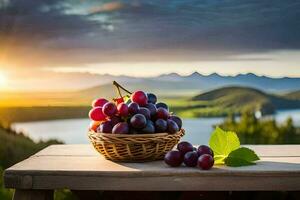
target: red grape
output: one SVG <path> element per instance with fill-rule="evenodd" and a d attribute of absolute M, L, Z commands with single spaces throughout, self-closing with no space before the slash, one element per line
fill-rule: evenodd
<path fill-rule="evenodd" d="M 94 121 L 101 121 L 105 120 L 106 116 L 104 115 L 102 111 L 102 107 L 95 107 L 91 109 L 89 113 L 90 120 L 91 119 Z"/>
<path fill-rule="evenodd" d="M 205 145 L 200 145 L 197 150 L 198 155 L 200 156 L 204 154 L 208 154 L 212 156 L 213 158 L 214 156 L 214 154 L 211 148 Z"/>
<path fill-rule="evenodd" d="M 212 167 L 214 164 L 214 160 L 212 156 L 208 154 L 204 154 L 202 155 L 198 158 L 197 165 L 200 168 L 204 170 L 208 170 L 208 169 L 212 168 Z"/>
<path fill-rule="evenodd" d="M 197 152 L 193 151 L 189 151 L 191 152 L 187 152 L 184 156 L 184 161 L 183 161 L 186 166 L 191 167 L 195 167 L 197 164 L 198 159 L 198 155 Z"/>
<path fill-rule="evenodd" d="M 162 119 L 159 119 L 155 121 L 155 129 L 157 133 L 162 133 L 166 131 L 167 129 L 167 123 L 166 121 Z"/>
<path fill-rule="evenodd" d="M 114 100 L 116 103 L 118 105 L 124 102 L 124 101 L 123 97 L 118 98 L 114 99 Z"/>
<path fill-rule="evenodd" d="M 112 129 L 113 127 L 111 122 L 110 121 L 106 121 L 102 123 L 101 123 L 98 129 L 98 132 L 103 133 L 112 133 Z"/>
<path fill-rule="evenodd" d="M 182 153 L 182 155 L 186 154 L 188 152 L 193 151 L 193 145 L 188 142 L 184 141 L 182 142 L 181 142 L 177 145 L 177 149 Z"/>
<path fill-rule="evenodd" d="M 146 93 L 142 91 L 138 91 L 134 92 L 131 96 L 131 98 L 132 102 L 136 102 L 139 106 L 145 106 L 147 104 L 148 100 Z"/>
<path fill-rule="evenodd" d="M 157 109 L 156 117 L 159 119 L 163 119 L 167 120 L 169 116 L 169 112 L 164 108 L 161 107 Z"/>
<path fill-rule="evenodd" d="M 174 121 L 175 123 L 176 121 L 176 125 L 177 124 L 179 129 L 183 128 L 182 127 L 182 122 L 181 118 L 180 118 L 177 116 L 173 115 L 169 117 L 169 119 Z"/>
<path fill-rule="evenodd" d="M 129 127 L 127 123 L 125 122 L 121 122 L 117 124 L 113 127 L 112 132 L 114 134 L 128 134 L 129 132 Z"/>
<path fill-rule="evenodd" d="M 92 131 L 98 132 L 97 131 L 97 130 L 99 126 L 101 123 L 101 121 L 93 121 L 90 123 L 89 130 Z"/>
<path fill-rule="evenodd" d="M 120 103 L 117 107 L 118 112 L 121 117 L 125 117 L 128 116 L 129 112 L 128 109 L 128 105 L 124 103 Z"/>
<path fill-rule="evenodd" d="M 136 114 L 130 119 L 130 123 L 132 127 L 138 129 L 142 129 L 142 128 L 146 127 L 147 120 L 146 119 L 144 115 L 140 114 Z"/>
<path fill-rule="evenodd" d="M 103 98 L 98 98 L 100 99 L 97 99 L 92 102 L 92 106 L 95 107 L 101 107 L 106 103 L 109 101 Z"/>
<path fill-rule="evenodd" d="M 167 127 L 167 132 L 173 134 L 178 132 L 179 130 L 178 125 L 176 124 L 177 123 L 171 120 L 167 120 L 167 124 L 168 128 Z"/>
<path fill-rule="evenodd" d="M 183 161 L 183 158 L 180 152 L 178 151 L 170 151 L 165 155 L 164 159 L 165 163 L 172 167 L 177 167 L 181 165 Z"/>
<path fill-rule="evenodd" d="M 129 113 L 132 115 L 137 114 L 140 108 L 138 104 L 134 102 L 133 102 L 129 104 L 128 107 Z"/>
<path fill-rule="evenodd" d="M 103 113 L 107 116 L 112 116 L 116 114 L 117 112 L 117 108 L 115 104 L 111 102 L 109 102 L 105 104 L 104 105 L 102 109 Z"/>

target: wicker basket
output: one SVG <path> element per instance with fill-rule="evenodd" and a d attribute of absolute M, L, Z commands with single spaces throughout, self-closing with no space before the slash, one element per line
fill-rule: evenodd
<path fill-rule="evenodd" d="M 164 155 L 174 147 L 178 143 L 180 139 L 185 133 L 184 129 L 182 129 L 175 134 L 162 133 L 150 134 L 137 134 L 133 135 L 117 134 L 108 134 L 92 132 L 88 133 L 90 140 L 96 150 L 103 155 L 106 159 L 115 161 L 138 162 L 143 162 L 163 159 Z"/>

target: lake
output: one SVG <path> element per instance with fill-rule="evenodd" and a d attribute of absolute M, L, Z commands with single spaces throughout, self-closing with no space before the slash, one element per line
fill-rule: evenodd
<path fill-rule="evenodd" d="M 36 141 L 43 139 L 47 139 L 54 138 L 59 139 L 63 141 L 68 144 L 74 144 L 89 143 L 87 136 L 87 127 L 89 126 L 90 120 L 88 119 L 69 119 L 65 120 L 61 120 L 39 121 L 35 122 L 15 123 L 11 127 L 17 131 L 22 131 Z M 183 122 L 186 133 L 183 139 L 191 142 L 194 144 L 207 144 L 214 125 L 222 122 L 224 118 L 199 118 L 197 119 L 184 119 Z M 278 111 L 274 116 L 277 122 L 281 123 L 285 121 L 289 116 L 292 117 L 296 126 L 300 126 L 300 109 L 293 110 Z"/>

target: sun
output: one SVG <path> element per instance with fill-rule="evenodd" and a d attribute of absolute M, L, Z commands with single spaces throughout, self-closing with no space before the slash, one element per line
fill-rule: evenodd
<path fill-rule="evenodd" d="M 7 80 L 6 76 L 0 71 L 0 88 L 4 88 L 2 87 L 6 86 Z"/>

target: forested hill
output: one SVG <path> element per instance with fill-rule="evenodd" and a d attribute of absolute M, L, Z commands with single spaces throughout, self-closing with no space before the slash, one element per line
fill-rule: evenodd
<path fill-rule="evenodd" d="M 192 98 L 193 101 L 203 101 L 210 102 L 210 105 L 217 107 L 227 109 L 232 109 L 232 111 L 245 110 L 250 110 L 254 111 L 257 110 L 261 110 L 269 114 L 276 110 L 283 109 L 289 109 L 300 108 L 300 100 L 292 99 L 287 98 L 287 97 L 263 92 L 257 89 L 245 87 L 226 87 L 214 90 L 208 92 L 202 93 Z"/>
<path fill-rule="evenodd" d="M 300 100 L 300 90 L 296 90 L 298 91 L 294 91 L 289 93 L 284 96 L 290 99 L 299 100 Z"/>

